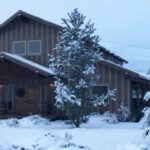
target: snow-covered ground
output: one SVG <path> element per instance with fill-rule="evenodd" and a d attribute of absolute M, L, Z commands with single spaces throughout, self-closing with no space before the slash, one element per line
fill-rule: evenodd
<path fill-rule="evenodd" d="M 128 123 L 109 124 L 103 121 L 104 118 L 97 115 L 91 117 L 88 123 L 82 124 L 80 128 L 74 128 L 72 125 L 66 124 L 62 121 L 58 121 L 50 122 L 47 120 L 36 115 L 17 120 L 19 119 L 0 120 L 0 150 L 141 150 L 141 148 L 144 143 L 142 139 L 142 135 L 143 131 L 141 127 L 140 123 L 134 123 L 126 122 Z"/>

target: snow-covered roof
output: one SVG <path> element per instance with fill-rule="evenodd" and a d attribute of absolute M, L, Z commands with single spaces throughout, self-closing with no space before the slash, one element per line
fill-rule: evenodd
<path fill-rule="evenodd" d="M 27 59 L 17 55 L 8 53 L 6 52 L 1 52 L 0 55 L 1 58 L 4 58 L 16 64 L 29 69 L 37 73 L 41 74 L 45 76 L 54 75 L 54 74 L 49 68 L 39 64 Z"/>
<path fill-rule="evenodd" d="M 102 46 L 100 46 L 101 50 L 107 53 L 113 57 L 114 57 L 125 63 L 128 63 L 128 61 L 123 58 L 119 56 L 114 53 L 113 53 L 109 50 L 106 48 Z"/>
<path fill-rule="evenodd" d="M 142 75 L 138 73 L 128 69 L 122 66 L 116 64 L 110 61 L 102 59 L 100 62 L 103 63 L 110 65 L 118 70 L 122 71 L 123 72 L 127 75 L 129 75 L 133 77 L 138 79 L 138 78 L 144 81 L 144 80 L 150 84 L 150 78 L 146 78 L 148 77 Z"/>
<path fill-rule="evenodd" d="M 22 16 L 28 18 L 42 23 L 57 29 L 61 29 L 63 28 L 59 25 L 51 22 L 43 19 L 39 17 L 32 15 L 24 11 L 20 10 L 18 11 L 4 22 L 1 24 L 0 25 L 0 29 L 1 29 L 11 22 L 12 21 L 18 17 Z"/>

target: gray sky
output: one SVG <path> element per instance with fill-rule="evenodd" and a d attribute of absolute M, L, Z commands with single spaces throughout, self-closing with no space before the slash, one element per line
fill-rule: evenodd
<path fill-rule="evenodd" d="M 150 16 L 150 0 L 91 0 L 7 0 L 1 1 L 0 10 L 0 24 L 17 11 L 21 9 L 32 14 L 48 20 L 57 24 L 61 24 L 61 19 L 62 17 L 66 18 L 68 12 L 72 11 L 75 8 L 79 8 L 79 11 L 84 14 L 87 18 L 92 20 L 95 24 L 96 30 L 97 28 L 96 34 L 99 34 L 102 40 L 100 43 L 111 51 L 114 52 L 129 61 L 129 63 L 126 67 L 135 71 L 140 72 L 147 72 L 150 65 Z M 127 44 L 126 46 L 121 44 L 113 44 L 115 43 L 120 43 Z M 105 41 L 111 42 L 109 43 Z"/>

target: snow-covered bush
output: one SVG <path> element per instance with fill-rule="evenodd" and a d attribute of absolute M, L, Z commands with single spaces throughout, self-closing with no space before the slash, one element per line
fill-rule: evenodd
<path fill-rule="evenodd" d="M 143 148 L 145 150 L 150 150 L 150 127 L 146 127 L 148 128 L 144 129 L 143 136 L 143 140 L 145 147 L 145 149 Z"/>
<path fill-rule="evenodd" d="M 146 93 L 143 99 L 144 99 L 144 101 L 148 102 L 148 101 L 150 98 L 150 91 L 146 92 Z"/>
<path fill-rule="evenodd" d="M 123 102 L 118 109 L 118 115 L 117 116 L 119 121 L 127 121 L 128 117 L 129 117 L 130 113 L 129 109 L 123 105 Z"/>
<path fill-rule="evenodd" d="M 150 107 L 145 107 L 142 111 L 144 114 L 143 118 L 141 119 L 142 127 L 143 128 L 145 128 L 150 127 Z"/>
<path fill-rule="evenodd" d="M 141 119 L 142 127 L 143 128 L 145 129 L 143 133 L 145 142 L 147 147 L 146 150 L 150 150 L 150 142 L 149 144 L 150 138 L 150 107 L 145 107 L 142 111 L 144 114 L 143 118 Z M 147 92 L 144 97 L 144 101 L 146 101 L 147 102 L 150 98 L 150 92 Z"/>
<path fill-rule="evenodd" d="M 44 118 L 39 115 L 32 115 L 30 116 L 29 116 L 19 120 L 20 126 L 27 126 L 25 127 L 30 126 L 43 126 L 51 124 L 50 123 L 48 119 Z"/>
<path fill-rule="evenodd" d="M 149 136 L 150 139 L 150 127 L 149 127 L 145 129 L 143 133 L 144 138 L 147 138 Z"/>
<path fill-rule="evenodd" d="M 10 127 L 14 127 L 15 128 L 19 127 L 20 124 L 19 123 L 18 119 L 14 118 L 9 118 L 11 119 L 5 120 L 7 121 L 3 123 L 7 125 L 6 126 Z"/>
<path fill-rule="evenodd" d="M 143 150 L 150 150 L 150 141 L 149 143 L 150 139 L 150 107 L 146 107 L 141 111 L 145 114 L 144 115 L 140 122 L 141 122 L 142 126 L 142 127 L 144 130 L 143 134 L 143 138 L 145 145 L 146 148 Z"/>
<path fill-rule="evenodd" d="M 86 150 L 91 150 L 91 149 L 87 147 L 82 145 L 78 145 L 72 142 L 72 138 L 74 137 L 66 132 L 63 143 L 59 146 L 62 148 L 67 149 L 71 149 L 72 148 L 76 150 L 81 150 L 79 149 Z"/>
<path fill-rule="evenodd" d="M 31 116 L 25 117 L 21 119 L 13 118 L 8 119 L 4 120 L 1 120 L 0 122 L 0 126 L 11 127 L 17 128 L 20 127 L 35 127 L 35 126 L 39 127 L 42 126 L 40 127 L 46 126 L 50 124 L 49 120 L 45 118 L 40 117 L 42 116 L 37 115 L 33 115 Z"/>
<path fill-rule="evenodd" d="M 108 111 L 103 114 L 104 119 L 102 119 L 106 122 L 110 124 L 117 124 L 118 122 L 117 115 Z"/>

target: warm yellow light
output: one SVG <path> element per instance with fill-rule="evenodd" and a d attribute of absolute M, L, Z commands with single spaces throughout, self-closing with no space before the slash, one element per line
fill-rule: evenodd
<path fill-rule="evenodd" d="M 51 82 L 49 86 L 52 88 L 54 88 L 56 86 L 52 83 Z"/>
<path fill-rule="evenodd" d="M 5 86 L 1 85 L 0 84 L 0 88 L 3 88 Z"/>

